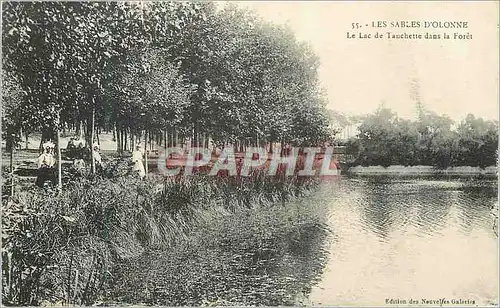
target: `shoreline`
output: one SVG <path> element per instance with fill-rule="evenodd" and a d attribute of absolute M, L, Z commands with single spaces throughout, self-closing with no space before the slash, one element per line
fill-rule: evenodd
<path fill-rule="evenodd" d="M 392 165 L 387 167 L 379 166 L 359 166 L 349 167 L 344 170 L 342 170 L 344 174 L 351 175 L 461 175 L 463 176 L 474 175 L 498 176 L 498 168 L 495 166 L 489 166 L 483 169 L 479 167 L 464 166 L 450 167 L 443 169 L 437 169 L 436 167 L 423 165 L 413 166 Z"/>

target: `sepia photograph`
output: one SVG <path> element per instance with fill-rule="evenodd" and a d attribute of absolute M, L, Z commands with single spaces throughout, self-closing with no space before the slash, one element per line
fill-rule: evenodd
<path fill-rule="evenodd" d="M 218 306 L 381 307 L 499 307 L 498 175 L 499 155 L 499 1 L 1 1 L 1 276 L 2 306 L 167 306 L 214 307 Z"/>

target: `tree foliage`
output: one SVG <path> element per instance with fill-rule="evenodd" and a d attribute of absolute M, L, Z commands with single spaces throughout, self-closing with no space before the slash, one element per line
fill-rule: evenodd
<path fill-rule="evenodd" d="M 158 135 L 173 130 L 196 141 L 201 135 L 208 136 L 218 143 L 235 142 L 249 144 L 276 142 L 303 144 L 317 144 L 329 138 L 328 119 L 324 114 L 324 97 L 319 90 L 317 70 L 320 63 L 309 47 L 297 41 L 290 29 L 263 22 L 251 12 L 230 5 L 218 11 L 212 2 L 148 2 L 144 3 L 108 2 L 5 2 L 3 10 L 3 52 L 5 69 L 16 77 L 23 92 L 21 122 L 29 122 L 35 130 L 52 131 L 59 127 L 76 127 L 86 123 L 86 136 L 92 131 L 92 114 L 99 129 L 119 128 L 134 136 L 143 131 Z"/>
<path fill-rule="evenodd" d="M 449 166 L 476 166 L 483 167 L 496 165 L 498 142 L 498 123 L 476 118 L 470 114 L 453 129 L 454 122 L 449 118 L 428 111 L 416 121 L 412 121 L 401 119 L 389 109 L 380 108 L 373 114 L 367 116 L 360 126 L 358 137 L 350 141 L 349 148 L 350 152 L 357 152 L 357 163 L 364 165 L 380 165 L 384 166 L 395 165 L 431 165 L 441 168 L 445 168 Z"/>

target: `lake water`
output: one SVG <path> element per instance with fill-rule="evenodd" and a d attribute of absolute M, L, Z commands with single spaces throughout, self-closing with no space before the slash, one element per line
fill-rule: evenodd
<path fill-rule="evenodd" d="M 461 301 L 467 306 L 498 303 L 498 242 L 493 229 L 493 220 L 490 209 L 497 200 L 497 179 L 377 177 L 373 176 L 357 177 L 342 176 L 321 184 L 318 190 L 308 196 L 289 202 L 253 208 L 239 208 L 233 212 L 212 209 L 201 216 L 198 224 L 186 238 L 180 237 L 176 243 L 168 249 L 152 249 L 140 256 L 119 264 L 114 272 L 112 300 L 121 303 L 175 306 L 222 305 L 239 306 L 320 305 L 331 306 L 386 306 L 386 300 L 392 300 L 395 308 L 409 303 L 410 299 L 420 302 L 424 299 L 431 301 L 441 299 Z"/>
<path fill-rule="evenodd" d="M 497 201 L 497 179 L 487 180 L 436 178 L 409 179 L 394 177 L 371 177 L 342 177 L 336 182 L 324 184 L 313 199 L 328 203 L 329 212 L 328 221 L 331 233 L 324 247 L 328 254 L 327 261 L 319 283 L 315 285 L 309 295 L 308 303 L 314 305 L 352 305 L 385 306 L 388 299 L 403 301 L 429 299 L 465 300 L 474 301 L 476 305 L 498 303 L 498 242 L 492 228 L 491 206 Z"/>

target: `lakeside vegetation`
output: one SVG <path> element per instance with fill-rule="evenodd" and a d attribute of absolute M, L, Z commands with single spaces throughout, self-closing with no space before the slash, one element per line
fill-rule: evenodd
<path fill-rule="evenodd" d="M 497 165 L 498 145 L 498 121 L 487 121 L 481 118 L 477 118 L 470 114 L 457 124 L 446 116 L 440 116 L 432 112 L 421 109 L 419 118 L 413 121 L 400 118 L 389 109 L 379 108 L 376 112 L 365 117 L 358 128 L 359 134 L 347 142 L 347 152 L 354 156 L 352 165 L 371 166 L 381 166 L 386 167 L 391 165 L 414 166 L 424 165 L 444 169 L 451 167 L 467 166 L 484 168 Z"/>
<path fill-rule="evenodd" d="M 246 181 L 230 181 L 226 178 L 216 178 L 200 175 L 168 181 L 150 175 L 148 180 L 142 181 L 132 176 L 120 175 L 94 178 L 80 177 L 66 186 L 62 193 L 28 190 L 17 194 L 3 205 L 3 280 L 3 303 L 7 305 L 73 304 L 118 303 L 173 305 L 289 305 L 296 304 L 295 294 L 306 293 L 322 270 L 324 257 L 321 245 L 327 233 L 325 226 L 325 209 L 318 205 L 299 206 L 290 201 L 307 194 L 317 184 L 311 179 L 306 182 L 291 178 L 284 182 L 256 176 Z M 108 169 L 108 176 L 115 171 Z"/>
<path fill-rule="evenodd" d="M 22 189 L 10 189 L 3 199 L 2 284 L 2 303 L 6 305 L 90 305 L 102 303 L 176 305 L 294 305 L 301 293 L 306 294 L 321 272 L 324 260 L 322 244 L 327 233 L 324 223 L 326 209 L 319 205 L 300 205 L 293 202 L 316 188 L 316 179 L 291 176 L 266 177 L 256 173 L 246 179 L 197 175 L 167 179 L 149 173 L 143 182 L 132 175 L 126 153 L 140 143 L 144 149 L 183 145 L 188 138 L 193 146 L 208 146 L 209 140 L 219 146 L 233 146 L 237 151 L 249 146 L 272 147 L 273 143 L 318 147 L 332 136 L 318 79 L 318 59 L 307 45 L 297 41 L 290 29 L 263 22 L 252 13 L 231 5 L 221 9 L 209 2 L 5 2 L 3 6 L 2 50 L 3 70 L 2 138 L 10 155 L 9 171 L 2 168 L 3 185 L 13 179 L 16 148 L 33 136 L 42 135 L 40 142 L 54 140 L 57 148 L 58 187 L 38 188 L 26 180 L 16 182 Z M 95 161 L 91 158 L 92 170 L 78 175 L 62 164 L 62 132 L 83 136 L 88 148 L 106 133 L 113 134 L 117 149 L 100 174 L 94 174 Z"/>

